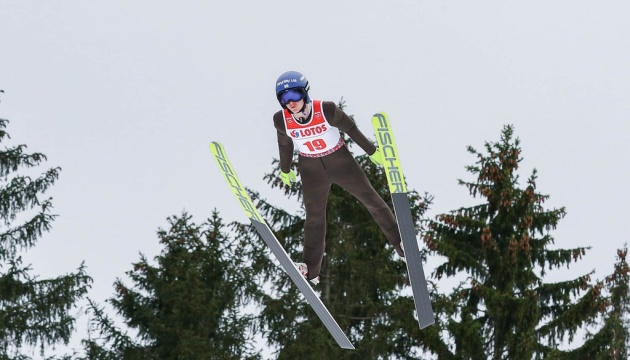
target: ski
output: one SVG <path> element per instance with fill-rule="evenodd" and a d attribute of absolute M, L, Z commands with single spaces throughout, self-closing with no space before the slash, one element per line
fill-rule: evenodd
<path fill-rule="evenodd" d="M 404 177 L 400 163 L 399 154 L 396 147 L 392 130 L 387 116 L 383 111 L 373 115 L 372 123 L 378 145 L 382 152 L 385 163 L 385 171 L 404 248 L 406 263 L 413 294 L 419 325 L 421 329 L 434 324 L 435 320 L 426 280 L 422 264 L 422 260 L 416 236 L 415 225 L 412 216 Z"/>
<path fill-rule="evenodd" d="M 354 347 L 320 299 L 304 277 L 298 271 L 282 246 L 264 220 L 251 199 L 245 188 L 237 176 L 228 158 L 223 145 L 218 142 L 211 142 L 210 148 L 218 166 L 233 193 L 252 224 L 258 233 L 263 239 L 290 278 L 301 292 L 306 300 L 326 327 L 341 348 L 346 349 L 354 349 Z"/>

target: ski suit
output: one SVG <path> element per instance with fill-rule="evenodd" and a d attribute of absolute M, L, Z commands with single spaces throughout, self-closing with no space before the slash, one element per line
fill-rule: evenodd
<path fill-rule="evenodd" d="M 353 120 L 332 102 L 328 101 L 313 100 L 310 114 L 305 123 L 298 123 L 287 109 L 274 113 L 273 120 L 277 133 L 281 171 L 288 173 L 291 168 L 295 145 L 299 154 L 299 171 L 301 176 L 303 197 L 306 213 L 303 248 L 303 261 L 308 267 L 308 280 L 319 276 L 325 248 L 326 224 L 326 210 L 328 194 L 332 184 L 337 184 L 353 195 L 366 207 L 389 241 L 400 255 L 401 238 L 395 216 L 386 203 L 373 188 L 369 180 L 348 149 L 340 135 L 340 129 L 368 154 L 373 154 L 377 148 L 358 128 Z"/>

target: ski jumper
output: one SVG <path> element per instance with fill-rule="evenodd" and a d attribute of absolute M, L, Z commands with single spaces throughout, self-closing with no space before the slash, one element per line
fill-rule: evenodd
<path fill-rule="evenodd" d="M 394 215 L 386 203 L 373 188 L 367 177 L 352 155 L 341 137 L 340 129 L 368 154 L 372 154 L 376 149 L 375 145 L 365 137 L 351 118 L 330 101 L 313 100 L 311 113 L 305 123 L 299 123 L 286 108 L 274 114 L 273 119 L 278 141 L 281 171 L 288 173 L 292 165 L 294 148 L 298 150 L 299 165 L 306 216 L 304 229 L 303 260 L 308 267 L 308 276 L 309 280 L 319 275 L 325 248 L 326 224 L 326 210 L 328 194 L 333 183 L 339 185 L 354 196 L 366 207 L 389 241 L 400 254 L 401 239 L 397 223 Z"/>

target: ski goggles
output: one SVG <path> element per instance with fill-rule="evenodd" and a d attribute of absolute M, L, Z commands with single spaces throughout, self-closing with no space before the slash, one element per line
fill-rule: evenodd
<path fill-rule="evenodd" d="M 283 91 L 278 94 L 278 99 L 281 105 L 285 106 L 290 102 L 296 102 L 301 100 L 305 98 L 305 93 L 304 89 L 288 89 Z"/>

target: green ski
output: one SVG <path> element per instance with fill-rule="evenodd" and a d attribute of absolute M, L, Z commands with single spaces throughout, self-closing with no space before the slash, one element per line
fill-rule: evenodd
<path fill-rule="evenodd" d="M 236 198 L 254 227 L 270 249 L 286 272 L 329 331 L 340 347 L 346 349 L 354 349 L 354 347 L 320 299 L 303 276 L 298 271 L 282 246 L 264 220 L 251 199 L 245 188 L 237 176 L 226 154 L 224 147 L 218 142 L 211 142 L 210 148 L 218 166 L 229 186 Z"/>
<path fill-rule="evenodd" d="M 381 149 L 385 163 L 385 171 L 404 248 L 408 274 L 412 289 L 419 325 L 421 329 L 431 325 L 435 322 L 431 301 L 422 264 L 422 260 L 416 236 L 415 225 L 412 218 L 405 180 L 400 163 L 399 154 L 394 140 L 394 136 L 387 115 L 383 112 L 378 112 L 372 118 L 372 123 L 379 148 Z"/>

